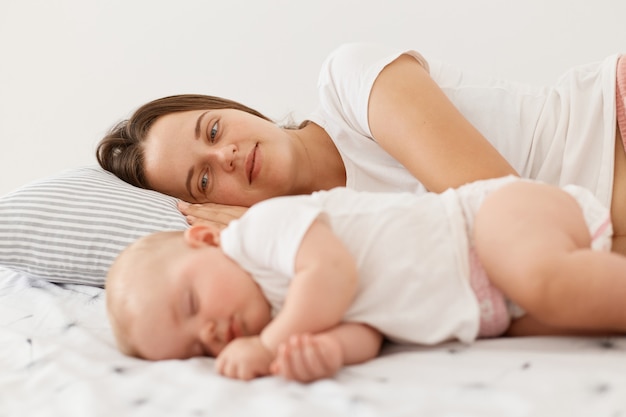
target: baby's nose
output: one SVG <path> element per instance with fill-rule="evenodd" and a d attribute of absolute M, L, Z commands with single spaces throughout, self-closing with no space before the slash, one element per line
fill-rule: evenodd
<path fill-rule="evenodd" d="M 205 346 L 209 346 L 213 341 L 216 337 L 216 326 L 215 322 L 211 320 L 203 324 L 199 331 L 198 338 Z"/>

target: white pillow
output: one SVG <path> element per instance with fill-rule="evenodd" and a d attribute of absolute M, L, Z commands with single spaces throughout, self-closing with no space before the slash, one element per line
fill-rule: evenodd
<path fill-rule="evenodd" d="M 109 266 L 121 250 L 139 237 L 161 230 L 183 230 L 189 225 L 176 207 L 176 199 L 156 192 L 133 187 L 97 166 L 89 166 L 66 171 L 54 176 L 30 183 L 0 198 L 0 266 L 26 273 L 32 277 L 58 283 L 70 283 L 102 286 Z"/>

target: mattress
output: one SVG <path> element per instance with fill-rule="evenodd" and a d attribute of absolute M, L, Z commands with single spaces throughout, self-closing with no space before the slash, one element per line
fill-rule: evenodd
<path fill-rule="evenodd" d="M 433 347 L 411 347 L 386 344 L 380 357 L 367 363 L 344 368 L 334 378 L 307 384 L 286 381 L 275 377 L 266 377 L 247 382 L 228 379 L 215 373 L 213 358 L 150 362 L 124 356 L 117 351 L 106 316 L 103 289 L 96 286 L 72 284 L 55 284 L 0 267 L 0 417 L 84 416 L 272 416 L 499 416 L 626 416 L 626 337 L 552 337 L 506 338 L 479 341 L 470 346 L 455 342 Z"/>

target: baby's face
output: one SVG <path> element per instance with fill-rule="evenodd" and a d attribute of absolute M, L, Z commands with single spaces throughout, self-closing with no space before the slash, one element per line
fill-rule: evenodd
<path fill-rule="evenodd" d="M 143 358 L 152 360 L 171 359 L 183 359 L 198 356 L 217 356 L 228 343 L 235 338 L 259 334 L 271 318 L 269 305 L 258 286 L 247 272 L 242 269 L 216 246 L 207 245 L 200 248 L 190 248 L 183 256 L 177 256 L 163 271 L 153 271 L 157 274 L 166 274 L 166 279 L 156 279 L 150 274 L 145 274 L 145 285 L 138 289 L 146 294 L 139 313 L 130 323 L 130 342 Z"/>

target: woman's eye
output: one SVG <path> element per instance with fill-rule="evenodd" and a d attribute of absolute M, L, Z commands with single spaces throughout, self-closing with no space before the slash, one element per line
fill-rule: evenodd
<path fill-rule="evenodd" d="M 204 191 L 205 191 L 208 185 L 208 175 L 209 174 L 205 173 L 202 175 L 201 182 L 201 190 Z"/>
<path fill-rule="evenodd" d="M 215 122 L 211 127 L 209 136 L 212 143 L 214 141 L 218 132 L 218 126 L 219 128 L 218 122 Z"/>

